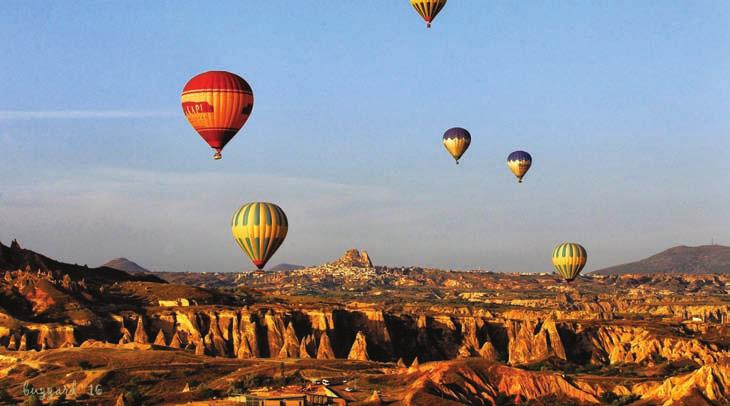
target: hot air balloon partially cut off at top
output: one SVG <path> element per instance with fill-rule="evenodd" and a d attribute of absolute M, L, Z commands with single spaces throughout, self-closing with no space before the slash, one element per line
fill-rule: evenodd
<path fill-rule="evenodd" d="M 263 202 L 253 202 L 242 205 L 234 214 L 231 223 L 233 237 L 239 246 L 248 256 L 258 269 L 263 269 L 268 261 L 282 244 L 287 234 L 288 228 L 288 220 L 283 210 L 275 204 Z"/>
<path fill-rule="evenodd" d="M 446 4 L 447 0 L 410 0 L 410 3 L 418 13 L 426 22 L 428 28 L 430 28 L 432 22 Z"/>
<path fill-rule="evenodd" d="M 224 147 L 238 132 L 248 119 L 253 107 L 253 95 L 251 87 L 244 79 L 233 73 L 222 71 L 210 71 L 198 75 L 189 80 L 183 90 L 181 98 L 183 112 L 192 126 L 209 145 L 215 150 L 214 159 L 221 159 L 221 152 Z"/>
<path fill-rule="evenodd" d="M 587 252 L 585 248 L 579 244 L 575 243 L 563 243 L 556 246 L 552 254 L 552 261 L 553 265 L 559 274 L 568 282 L 573 281 L 580 273 L 585 266 L 587 261 Z"/>
<path fill-rule="evenodd" d="M 459 127 L 455 127 L 448 130 L 444 133 L 442 141 L 446 149 L 452 156 L 458 164 L 461 157 L 467 150 L 471 142 L 471 135 L 467 130 Z"/>
<path fill-rule="evenodd" d="M 507 166 L 518 179 L 518 183 L 522 183 L 522 179 L 530 168 L 532 163 L 532 158 L 530 154 L 524 151 L 514 151 L 508 156 L 507 161 Z"/>

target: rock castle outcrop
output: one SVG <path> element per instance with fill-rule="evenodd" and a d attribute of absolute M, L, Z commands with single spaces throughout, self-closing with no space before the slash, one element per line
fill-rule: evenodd
<path fill-rule="evenodd" d="M 330 263 L 331 266 L 340 267 L 353 267 L 372 268 L 373 266 L 372 262 L 369 255 L 366 251 L 359 251 L 356 249 L 348 249 L 342 257 L 335 261 Z"/>

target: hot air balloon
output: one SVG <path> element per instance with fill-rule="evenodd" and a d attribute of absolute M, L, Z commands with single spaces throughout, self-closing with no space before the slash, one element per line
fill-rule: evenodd
<path fill-rule="evenodd" d="M 258 269 L 263 269 L 266 264 L 283 242 L 287 234 L 288 226 L 287 217 L 281 208 L 275 204 L 263 202 L 252 202 L 241 206 L 234 214 L 232 220 L 232 234 L 238 245 L 249 257 Z"/>
<path fill-rule="evenodd" d="M 587 260 L 587 252 L 585 248 L 579 244 L 575 243 L 563 243 L 556 246 L 552 255 L 552 263 L 559 274 L 569 283 L 577 277 L 586 264 Z"/>
<path fill-rule="evenodd" d="M 522 179 L 530 168 L 532 163 L 532 158 L 530 154 L 524 151 L 515 151 L 508 155 L 507 162 L 507 166 L 518 179 L 518 183 L 522 183 Z"/>
<path fill-rule="evenodd" d="M 215 150 L 214 159 L 222 159 L 221 151 L 224 147 L 236 134 L 246 122 L 252 110 L 253 104 L 253 95 L 251 87 L 244 79 L 235 74 L 223 71 L 208 71 L 194 77 L 188 81 L 183 90 L 181 98 L 183 112 L 192 126 L 209 145 Z"/>
<path fill-rule="evenodd" d="M 448 152 L 452 155 L 458 164 L 461 157 L 469 147 L 471 140 L 470 132 L 462 128 L 456 127 L 446 131 L 443 136 L 443 143 Z"/>
<path fill-rule="evenodd" d="M 418 13 L 426 22 L 429 29 L 431 27 L 431 23 L 446 4 L 447 0 L 410 0 L 410 3 Z"/>

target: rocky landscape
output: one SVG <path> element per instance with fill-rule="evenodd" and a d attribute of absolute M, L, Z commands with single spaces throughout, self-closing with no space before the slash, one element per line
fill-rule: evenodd
<path fill-rule="evenodd" d="M 22 401 L 24 387 L 51 388 L 73 381 L 99 389 L 103 393 L 68 396 L 78 403 L 100 404 L 132 402 L 121 394 L 133 391 L 147 404 L 174 404 L 203 399 L 210 404 L 224 398 L 239 381 L 251 375 L 309 380 L 329 377 L 358 382 L 352 392 L 339 392 L 353 404 L 656 404 L 721 405 L 730 402 L 730 276 L 724 273 L 597 275 L 582 277 L 569 286 L 552 274 L 506 274 L 372 266 L 371 256 L 353 249 L 337 260 L 317 267 L 237 274 L 128 273 L 107 267 L 95 268 L 60 263 L 14 244 L 0 246 L 0 382 L 4 397 Z"/>

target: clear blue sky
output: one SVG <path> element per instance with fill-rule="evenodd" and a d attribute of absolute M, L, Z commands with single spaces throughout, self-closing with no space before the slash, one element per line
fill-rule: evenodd
<path fill-rule="evenodd" d="M 730 243 L 730 1 L 450 1 L 429 31 L 406 1 L 170 1 L 5 1 L 0 22 L 0 241 L 17 237 L 28 247 L 68 261 L 97 265 L 121 255 L 157 270 L 234 271 L 251 267 L 230 236 L 229 217 L 240 204 L 254 200 L 275 201 L 288 213 L 290 234 L 271 263 L 319 264 L 352 247 L 367 249 L 378 264 L 494 269 L 500 271 L 549 271 L 551 247 L 562 241 L 579 241 L 589 249 L 589 270 L 637 259 L 677 244 Z M 194 74 L 213 69 L 232 70 L 247 79 L 255 93 L 255 107 L 245 129 L 225 148 L 223 161 L 212 162 L 210 149 L 189 126 L 178 105 L 181 88 Z M 443 131 L 452 126 L 468 127 L 474 142 L 457 168 L 440 143 Z M 535 162 L 523 185 L 518 185 L 505 166 L 506 155 L 517 148 L 532 152 Z"/>

